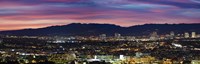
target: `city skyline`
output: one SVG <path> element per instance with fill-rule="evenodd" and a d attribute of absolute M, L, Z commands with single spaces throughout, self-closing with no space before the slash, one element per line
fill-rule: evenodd
<path fill-rule="evenodd" d="M 0 0 L 0 64 L 200 64 L 200 5 L 200 0 Z"/>
<path fill-rule="evenodd" d="M 114 24 L 122 26 L 128 26 L 145 24 L 150 23 L 162 24 L 167 23 L 171 24 L 184 23 L 199 23 L 200 17 L 200 2 L 197 0 L 172 0 L 174 1 L 166 0 L 156 0 L 152 1 L 148 0 L 27 0 L 22 0 L 18 1 L 12 0 L 1 0 L 0 3 L 0 18 L 1 22 L 0 27 L 0 31 L 7 30 L 12 30 L 30 28 L 40 28 L 55 25 L 63 25 L 73 23 L 105 23 Z"/>

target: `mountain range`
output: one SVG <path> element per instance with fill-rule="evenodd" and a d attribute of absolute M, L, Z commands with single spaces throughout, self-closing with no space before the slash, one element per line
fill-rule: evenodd
<path fill-rule="evenodd" d="M 148 35 L 153 32 L 155 31 L 159 34 L 168 34 L 172 31 L 176 33 L 176 34 L 178 33 L 191 32 L 195 32 L 200 33 L 200 23 L 188 24 L 149 24 L 139 25 L 127 27 L 122 27 L 117 25 L 111 24 L 98 24 L 92 23 L 88 24 L 80 23 L 72 23 L 70 24 L 58 26 L 51 26 L 42 28 L 34 29 L 29 29 L 15 30 L 5 31 L 1 31 L 0 34 L 5 35 L 17 35 L 38 36 L 53 36 L 57 35 L 64 36 L 96 36 L 102 34 L 108 34 L 106 35 L 111 36 L 117 33 L 121 34 L 125 36 L 137 36 Z"/>

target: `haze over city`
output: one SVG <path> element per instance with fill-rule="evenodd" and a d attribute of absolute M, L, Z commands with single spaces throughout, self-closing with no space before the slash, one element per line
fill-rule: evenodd
<path fill-rule="evenodd" d="M 141 24 L 151 23 L 155 23 L 160 24 L 167 23 L 171 24 L 176 23 L 200 23 L 200 1 L 198 0 L 18 0 L 20 1 L 12 0 L 0 0 L 0 31 L 7 30 L 12 30 L 30 28 L 38 28 L 55 25 L 62 25 L 72 23 L 106 23 L 119 25 L 124 26 L 129 26 Z"/>

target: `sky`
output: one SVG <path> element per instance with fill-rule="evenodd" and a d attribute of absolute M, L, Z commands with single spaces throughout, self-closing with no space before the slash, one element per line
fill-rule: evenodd
<path fill-rule="evenodd" d="M 129 26 L 145 24 L 152 23 L 160 24 L 167 23 L 171 24 L 184 23 L 200 23 L 200 0 L 0 0 L 0 31 L 7 30 L 13 30 L 31 28 L 40 28 L 55 25 L 63 25 L 71 23 L 103 23 L 114 24 L 122 26 Z"/>

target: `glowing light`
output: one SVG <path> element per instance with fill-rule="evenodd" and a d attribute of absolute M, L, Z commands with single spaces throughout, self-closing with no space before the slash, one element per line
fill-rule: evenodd
<path fill-rule="evenodd" d="M 173 43 L 171 44 L 174 45 L 176 47 L 182 47 L 182 45 Z"/>

